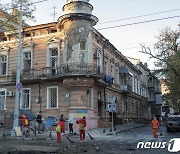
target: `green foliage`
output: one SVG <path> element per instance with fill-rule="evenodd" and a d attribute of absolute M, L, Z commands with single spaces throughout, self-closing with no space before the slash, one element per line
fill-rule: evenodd
<path fill-rule="evenodd" d="M 5 30 L 5 31 L 9 30 L 13 31 L 17 29 L 18 29 L 19 21 L 20 17 L 19 19 L 20 12 L 19 9 L 20 3 L 19 5 L 20 1 L 18 0 L 12 0 L 12 2 L 10 3 L 4 4 L 0 4 L 0 10 L 2 13 L 3 11 L 2 16 L 5 20 L 5 23 L 3 19 L 2 24 L 0 21 L 0 28 Z M 31 1 L 32 0 L 23 0 L 22 14 L 23 16 L 23 25 L 26 26 L 28 25 L 24 23 L 28 20 L 34 20 L 35 22 L 35 16 L 34 18 L 33 13 L 36 9 L 36 8 Z"/>
<path fill-rule="evenodd" d="M 154 52 L 152 52 L 150 48 L 143 46 L 142 47 L 142 51 L 140 52 L 147 54 L 152 58 L 156 59 L 158 61 L 155 63 L 156 69 L 154 73 L 155 73 L 161 77 L 162 78 L 166 79 L 166 84 L 171 93 L 164 95 L 164 99 L 173 107 L 176 109 L 180 109 L 180 30 L 173 30 L 167 27 L 161 31 L 158 37 L 157 36 L 158 41 L 154 46 Z"/>

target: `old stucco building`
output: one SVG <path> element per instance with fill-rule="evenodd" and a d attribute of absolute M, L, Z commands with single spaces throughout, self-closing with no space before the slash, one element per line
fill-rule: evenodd
<path fill-rule="evenodd" d="M 66 118 L 71 114 L 77 119 L 85 115 L 88 122 L 88 129 L 108 125 L 111 120 L 111 115 L 108 111 L 108 103 L 116 103 L 115 123 L 119 123 L 131 118 L 144 118 L 140 111 L 140 106 L 142 102 L 140 75 L 143 73 L 124 56 L 104 37 L 93 27 L 98 22 L 98 18 L 92 15 L 93 6 L 89 2 L 89 0 L 67 0 L 67 2 L 63 7 L 64 15 L 59 17 L 57 22 L 28 27 L 23 29 L 23 39 L 21 55 L 21 82 L 23 86 L 20 98 L 20 108 L 32 111 L 35 114 L 41 110 L 43 117 L 53 116 L 58 117 L 63 113 Z M 0 42 L 1 62 L 0 73 L 0 96 L 1 100 L 0 109 L 6 111 L 6 115 L 10 115 L 14 108 L 14 92 L 16 91 L 15 80 L 17 57 L 17 49 L 18 43 L 16 39 L 7 34 L 8 39 Z"/>

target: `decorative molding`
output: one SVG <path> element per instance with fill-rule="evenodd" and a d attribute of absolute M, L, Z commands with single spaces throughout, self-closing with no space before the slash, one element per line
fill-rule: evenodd
<path fill-rule="evenodd" d="M 76 87 L 92 87 L 94 84 L 94 80 L 92 79 L 85 78 L 87 79 L 76 77 L 78 78 L 67 78 L 63 80 L 63 86 L 67 87 L 65 88 Z"/>
<path fill-rule="evenodd" d="M 32 47 L 36 44 L 35 43 L 31 42 L 24 41 L 26 42 L 22 42 L 22 48 Z"/>
<path fill-rule="evenodd" d="M 51 38 L 46 42 L 47 44 L 52 43 L 56 43 L 60 42 L 61 39 L 58 37 L 53 37 Z"/>

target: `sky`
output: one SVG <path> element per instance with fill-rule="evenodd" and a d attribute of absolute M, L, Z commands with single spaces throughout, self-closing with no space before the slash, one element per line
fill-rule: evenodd
<path fill-rule="evenodd" d="M 153 44 L 157 41 L 156 37 L 159 35 L 160 31 L 164 28 L 169 27 L 174 30 L 179 28 L 178 25 L 180 21 L 180 0 L 90 0 L 89 4 L 90 2 L 94 8 L 92 14 L 99 18 L 99 23 L 94 27 L 116 47 L 123 55 L 139 59 L 143 62 L 147 62 L 150 69 L 154 69 L 154 60 L 150 60 L 147 55 L 140 53 L 141 48 L 140 44 L 145 45 L 153 49 Z M 59 16 L 63 15 L 62 6 L 66 4 L 66 0 L 49 0 L 40 3 L 36 3 L 36 11 L 34 14 L 36 18 L 36 22 L 27 22 L 31 25 L 35 25 L 52 22 L 57 20 Z M 152 22 L 140 23 L 138 22 L 141 22 L 159 19 L 167 18 L 172 17 L 168 19 L 164 20 L 160 20 Z M 1 0 L 1 3 L 7 3 L 12 0 Z M 31 2 L 38 2 L 43 0 L 31 0 Z M 54 6 L 56 15 L 54 21 Z M 133 23 L 139 23 L 138 24 L 129 25 Z M 141 17 L 137 17 L 145 15 L 147 16 Z M 109 27 L 117 27 L 115 28 L 107 28 Z M 165 13 L 159 13 L 163 11 Z M 131 18 L 135 16 L 137 18 Z M 121 26 L 125 24 L 127 26 Z M 173 17 L 175 16 L 179 16 L 179 17 Z M 153 14 L 155 15 L 148 15 Z M 101 29 L 106 28 L 108 29 Z"/>

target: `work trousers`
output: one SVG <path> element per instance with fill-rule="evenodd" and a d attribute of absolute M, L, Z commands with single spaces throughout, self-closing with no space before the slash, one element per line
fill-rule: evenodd
<path fill-rule="evenodd" d="M 73 133 L 73 124 L 71 123 L 69 123 L 69 133 Z"/>
<path fill-rule="evenodd" d="M 56 132 L 57 134 L 57 142 L 60 143 L 61 143 L 61 133 L 60 132 Z"/>
<path fill-rule="evenodd" d="M 85 138 L 85 130 L 80 130 L 80 141 L 83 141 Z"/>
<path fill-rule="evenodd" d="M 154 138 L 158 138 L 157 137 L 158 128 L 152 128 Z"/>

